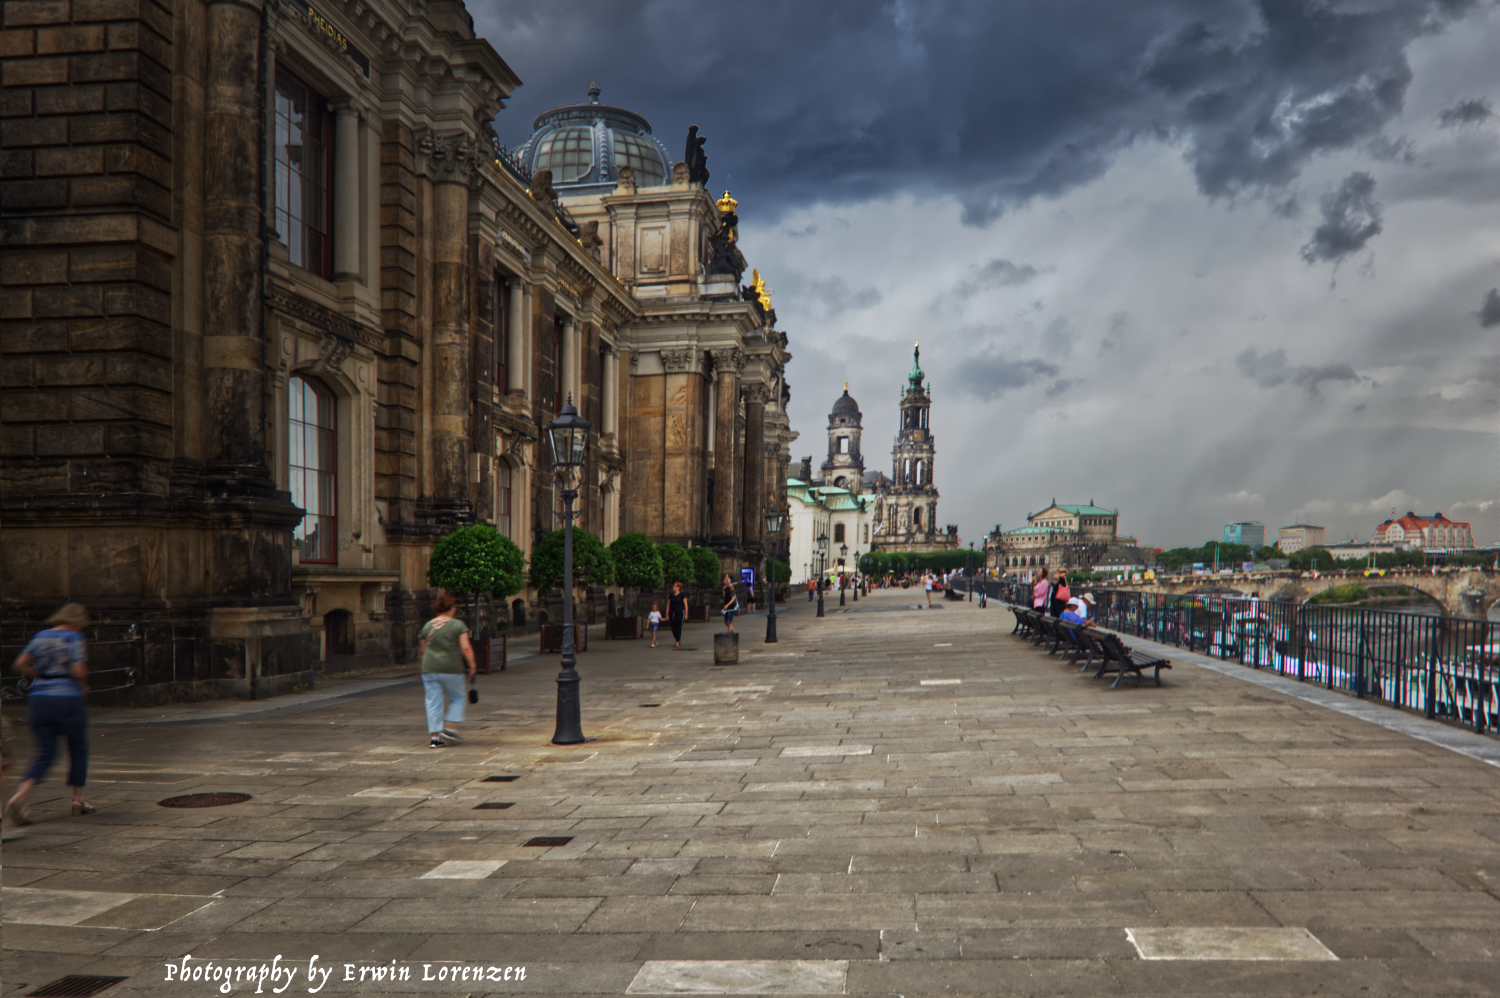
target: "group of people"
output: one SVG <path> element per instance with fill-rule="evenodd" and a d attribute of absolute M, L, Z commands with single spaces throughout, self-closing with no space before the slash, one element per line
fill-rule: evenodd
<path fill-rule="evenodd" d="M 1032 588 L 1032 606 L 1036 611 L 1054 616 L 1067 623 L 1083 626 L 1095 626 L 1089 614 L 1095 605 L 1095 598 L 1091 592 L 1076 596 L 1072 594 L 1065 573 L 1060 572 L 1054 580 L 1049 580 L 1047 570 L 1043 568 Z"/>
<path fill-rule="evenodd" d="M 682 630 L 687 614 L 687 597 L 681 581 L 673 582 L 672 591 L 668 598 L 668 608 L 666 617 L 674 638 L 674 649 L 681 649 Z M 734 633 L 733 621 L 740 608 L 736 589 L 729 574 L 725 574 L 722 579 L 721 602 L 721 611 L 727 633 Z M 658 631 L 663 619 L 659 603 L 654 602 L 647 619 L 651 638 L 651 647 L 657 647 Z"/>

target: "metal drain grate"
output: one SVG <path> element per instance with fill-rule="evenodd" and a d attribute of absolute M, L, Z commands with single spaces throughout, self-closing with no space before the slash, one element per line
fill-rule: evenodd
<path fill-rule="evenodd" d="M 128 978 L 113 976 L 67 975 L 26 994 L 40 998 L 89 998 Z"/>
<path fill-rule="evenodd" d="M 523 843 L 524 846 L 543 847 L 553 847 L 565 845 L 572 841 L 572 836 L 539 836 L 534 837 Z"/>
<path fill-rule="evenodd" d="M 656 708 L 662 705 L 658 703 L 644 703 L 637 705 L 641 708 Z"/>
<path fill-rule="evenodd" d="M 484 802 L 475 806 L 473 809 L 507 809 L 514 806 L 514 802 Z"/>
<path fill-rule="evenodd" d="M 240 803 L 251 800 L 251 794 L 223 792 L 221 793 L 202 793 L 183 795 L 164 799 L 158 802 L 160 806 L 171 808 L 201 808 L 222 806 Z"/>
<path fill-rule="evenodd" d="M 506 783 L 513 782 L 520 778 L 518 775 L 494 775 L 483 778 L 480 782 L 493 783 Z"/>

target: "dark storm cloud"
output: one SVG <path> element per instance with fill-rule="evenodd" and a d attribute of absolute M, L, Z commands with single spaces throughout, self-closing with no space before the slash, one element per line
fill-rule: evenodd
<path fill-rule="evenodd" d="M 1478 313 L 1481 327 L 1486 328 L 1500 324 L 1500 289 L 1492 288 L 1487 294 Z"/>
<path fill-rule="evenodd" d="M 1369 173 L 1355 172 L 1346 177 L 1335 191 L 1320 200 L 1323 221 L 1314 231 L 1311 239 L 1301 250 L 1301 255 L 1309 264 L 1321 261 L 1336 262 L 1363 249 L 1367 243 L 1383 229 L 1381 205 L 1374 199 L 1375 181 Z"/>
<path fill-rule="evenodd" d="M 1481 123 L 1493 117 L 1493 107 L 1487 99 L 1481 97 L 1461 101 L 1441 110 L 1437 116 L 1441 127 L 1454 127 Z"/>
<path fill-rule="evenodd" d="M 968 298 L 986 290 L 1022 285 L 1037 275 L 1038 271 L 1035 267 L 1027 264 L 1018 265 L 1006 259 L 995 258 L 975 269 L 971 277 L 959 283 L 955 288 L 955 294 L 963 298 Z"/>
<path fill-rule="evenodd" d="M 1405 50 L 1415 38 L 1440 29 L 1475 5 L 1472 0 L 1407 0 L 1390 3 L 1331 3 L 1319 0 L 1063 0 L 1048 4 L 983 0 L 765 0 L 752 4 L 706 4 L 684 0 L 490 0 L 472 0 L 478 28 L 526 82 L 496 126 L 512 144 L 526 138 L 534 115 L 556 104 L 580 100 L 591 78 L 604 86 L 604 98 L 642 111 L 675 154 L 689 121 L 703 125 L 714 186 L 734 187 L 746 218 L 774 216 L 814 201 L 858 201 L 897 193 L 950 194 L 962 201 L 966 224 L 987 225 L 1013 203 L 1060 193 L 1103 174 L 1119 151 L 1137 141 L 1165 140 L 1180 145 L 1206 195 L 1280 189 L 1316 155 L 1373 140 L 1400 107 L 1411 78 Z"/>
<path fill-rule="evenodd" d="M 1235 364 L 1241 374 L 1267 389 L 1289 384 L 1304 390 L 1313 398 L 1319 395 L 1321 385 L 1326 382 L 1359 382 L 1361 378 L 1350 364 L 1334 364 L 1318 366 L 1306 365 L 1293 366 L 1289 361 L 1285 350 L 1279 349 L 1262 354 L 1253 348 L 1248 348 L 1236 357 Z"/>
<path fill-rule="evenodd" d="M 881 292 L 873 286 L 858 288 L 851 287 L 842 277 L 829 277 L 806 280 L 791 279 L 787 283 L 786 291 L 811 299 L 819 304 L 830 314 L 871 308 L 883 301 Z"/>
<path fill-rule="evenodd" d="M 1060 370 L 1056 365 L 1037 359 L 1015 360 L 993 348 L 979 355 L 969 357 L 953 374 L 957 389 L 964 393 L 983 400 L 992 400 L 1008 392 L 1058 377 Z M 1047 392 L 1049 396 L 1065 391 L 1073 382 L 1059 378 Z"/>

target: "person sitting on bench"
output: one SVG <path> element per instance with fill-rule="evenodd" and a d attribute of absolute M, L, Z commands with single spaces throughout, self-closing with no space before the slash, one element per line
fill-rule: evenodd
<path fill-rule="evenodd" d="M 1067 607 L 1059 618 L 1062 622 L 1087 627 L 1096 626 L 1088 618 L 1088 612 L 1095 602 L 1092 593 L 1086 593 L 1081 596 L 1069 600 Z"/>

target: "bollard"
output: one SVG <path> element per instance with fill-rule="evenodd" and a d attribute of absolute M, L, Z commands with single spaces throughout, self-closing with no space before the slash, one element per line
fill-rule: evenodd
<path fill-rule="evenodd" d="M 739 633 L 719 632 L 714 635 L 714 664 L 737 664 L 738 660 L 739 640 Z"/>

